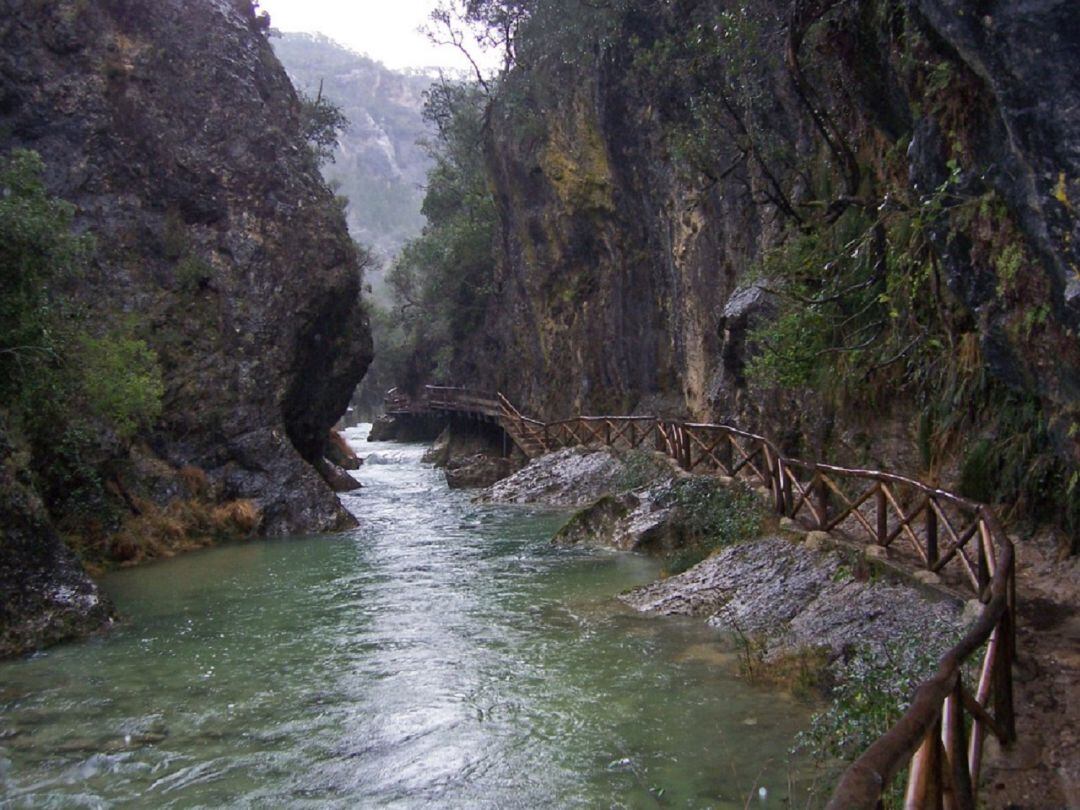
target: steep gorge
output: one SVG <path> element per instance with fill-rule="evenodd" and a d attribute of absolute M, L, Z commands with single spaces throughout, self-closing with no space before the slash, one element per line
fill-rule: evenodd
<path fill-rule="evenodd" d="M 314 467 L 322 462 L 327 436 L 371 360 L 371 336 L 360 299 L 361 266 L 343 216 L 301 134 L 298 98 L 266 39 L 266 23 L 246 0 L 171 0 L 150 4 L 120 0 L 43 3 L 8 0 L 0 13 L 0 141 L 4 150 L 29 149 L 42 155 L 47 192 L 74 205 L 74 230 L 91 234 L 96 245 L 85 271 L 58 279 L 50 295 L 64 296 L 91 337 L 128 328 L 157 355 L 164 387 L 159 419 L 126 443 L 101 426 L 74 460 L 64 457 L 67 425 L 57 423 L 51 447 L 25 447 L 16 430 L 2 441 L 4 473 L 20 483 L 1 492 L 31 536 L 27 545 L 7 524 L 0 552 L 8 653 L 92 627 L 103 619 L 98 609 L 65 624 L 63 633 L 36 626 L 44 615 L 28 595 L 26 612 L 19 609 L 22 591 L 71 593 L 59 573 L 79 570 L 41 509 L 83 548 L 107 552 L 127 522 L 197 498 L 219 504 L 250 502 L 257 509 L 264 534 L 333 530 L 353 521 Z M 63 560 L 53 584 L 38 582 L 40 561 L 25 548 L 36 543 Z M 101 485 L 100 496 L 74 510 L 66 500 L 84 479 Z M 65 463 L 77 470 L 81 480 L 51 481 Z M 94 591 L 83 577 L 76 588 Z M 34 630 L 21 635 L 19 622 Z"/>

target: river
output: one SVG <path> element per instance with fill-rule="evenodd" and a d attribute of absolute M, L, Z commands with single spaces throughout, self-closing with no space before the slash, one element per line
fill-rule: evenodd
<path fill-rule="evenodd" d="M 420 445 L 365 443 L 366 427 L 346 434 L 368 461 L 357 474 L 365 488 L 344 497 L 363 525 L 346 534 L 263 541 L 217 548 L 106 576 L 102 583 L 126 619 L 103 636 L 0 665 L 0 805 L 16 807 L 560 807 L 789 807 L 788 753 L 808 709 L 786 696 L 739 681 L 735 662 L 703 622 L 636 615 L 612 598 L 621 591 L 656 578 L 659 566 L 647 557 L 593 550 L 552 548 L 549 539 L 568 513 L 549 509 L 471 504 L 469 494 L 448 490 L 441 473 L 420 462 Z"/>

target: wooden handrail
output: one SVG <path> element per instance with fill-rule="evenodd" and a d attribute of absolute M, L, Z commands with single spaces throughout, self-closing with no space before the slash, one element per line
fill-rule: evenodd
<path fill-rule="evenodd" d="M 937 671 L 918 687 L 908 711 L 845 771 L 828 804 L 829 810 L 876 809 L 894 777 L 910 762 L 906 806 L 974 807 L 985 733 L 994 733 L 1005 744 L 1016 737 L 1011 667 L 1016 654 L 1014 547 L 990 507 L 909 477 L 882 471 L 850 468 L 786 457 L 768 438 L 722 424 L 680 422 L 649 416 L 581 416 L 547 423 L 523 416 L 504 395 L 481 393 L 463 387 L 427 386 L 419 403 L 393 389 L 386 393 L 387 413 L 416 413 L 434 409 L 499 415 L 504 429 L 525 452 L 592 443 L 634 448 L 651 439 L 656 450 L 668 454 L 686 471 L 713 470 L 732 477 L 749 477 L 769 489 L 776 512 L 797 519 L 804 510 L 815 527 L 833 531 L 849 521 L 870 543 L 887 547 L 903 536 L 926 569 L 936 574 L 954 563 L 984 606 L 978 620 L 940 660 Z M 963 686 L 962 665 L 986 644 L 975 693 Z M 854 483 L 869 488 L 851 494 L 838 482 Z M 902 493 L 913 496 L 906 507 Z M 916 527 L 921 516 L 922 538 Z M 967 549 L 974 543 L 974 560 Z"/>

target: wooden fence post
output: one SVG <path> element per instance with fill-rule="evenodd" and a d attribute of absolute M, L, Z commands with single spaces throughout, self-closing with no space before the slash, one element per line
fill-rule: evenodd
<path fill-rule="evenodd" d="M 825 530 L 828 524 L 829 516 L 829 510 L 830 492 L 823 476 L 818 478 L 816 497 L 818 505 L 819 519 L 818 529 Z"/>
<path fill-rule="evenodd" d="M 981 599 L 989 584 L 991 578 L 983 533 L 981 529 L 976 533 L 977 543 L 977 575 L 979 596 Z"/>
<path fill-rule="evenodd" d="M 921 810 L 941 810 L 942 806 L 941 737 L 942 722 L 940 715 L 926 735 L 921 746 L 913 756 L 904 804 L 905 808 L 917 808 Z"/>
<path fill-rule="evenodd" d="M 879 481 L 876 493 L 876 513 L 877 519 L 876 528 L 877 544 L 881 546 L 885 546 L 888 536 L 888 507 L 883 483 Z"/>
<path fill-rule="evenodd" d="M 791 473 L 786 463 L 781 460 L 781 465 L 780 470 L 784 503 L 784 514 L 790 516 L 794 507 L 794 501 L 792 489 Z"/>
<path fill-rule="evenodd" d="M 971 775 L 968 764 L 968 749 L 963 706 L 961 676 L 958 672 L 952 694 L 946 699 L 944 715 L 945 752 L 949 768 L 951 793 L 951 810 L 975 810 L 974 792 Z"/>
<path fill-rule="evenodd" d="M 933 498 L 928 498 L 927 502 L 925 520 L 925 525 L 927 548 L 927 563 L 928 567 L 932 567 L 938 562 L 938 528 L 937 515 Z"/>
<path fill-rule="evenodd" d="M 997 654 L 994 661 L 993 688 L 992 694 L 995 718 L 1010 742 L 1016 738 L 1012 670 L 1014 643 L 1013 634 L 1015 630 L 1011 613 L 1007 608 L 1003 613 L 998 626 L 999 633 Z"/>

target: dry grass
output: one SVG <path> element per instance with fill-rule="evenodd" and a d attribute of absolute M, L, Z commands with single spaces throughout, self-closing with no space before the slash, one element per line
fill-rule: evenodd
<path fill-rule="evenodd" d="M 214 508 L 211 514 L 212 521 L 219 530 L 231 534 L 250 536 L 260 525 L 263 516 L 253 501 L 242 499 L 232 501 Z"/>
<path fill-rule="evenodd" d="M 194 497 L 198 497 L 206 494 L 210 489 L 208 477 L 203 469 L 188 464 L 187 466 L 181 467 L 178 474 L 185 486 L 189 494 Z"/>
<path fill-rule="evenodd" d="M 115 564 L 132 565 L 155 559 L 170 557 L 180 552 L 205 547 L 216 543 L 252 538 L 261 523 L 262 515 L 255 503 L 249 500 L 238 500 L 216 505 L 193 499 L 174 501 L 162 509 L 144 500 L 139 503 L 141 514 L 131 515 L 123 524 L 120 530 L 107 539 L 104 550 L 106 558 Z"/>

